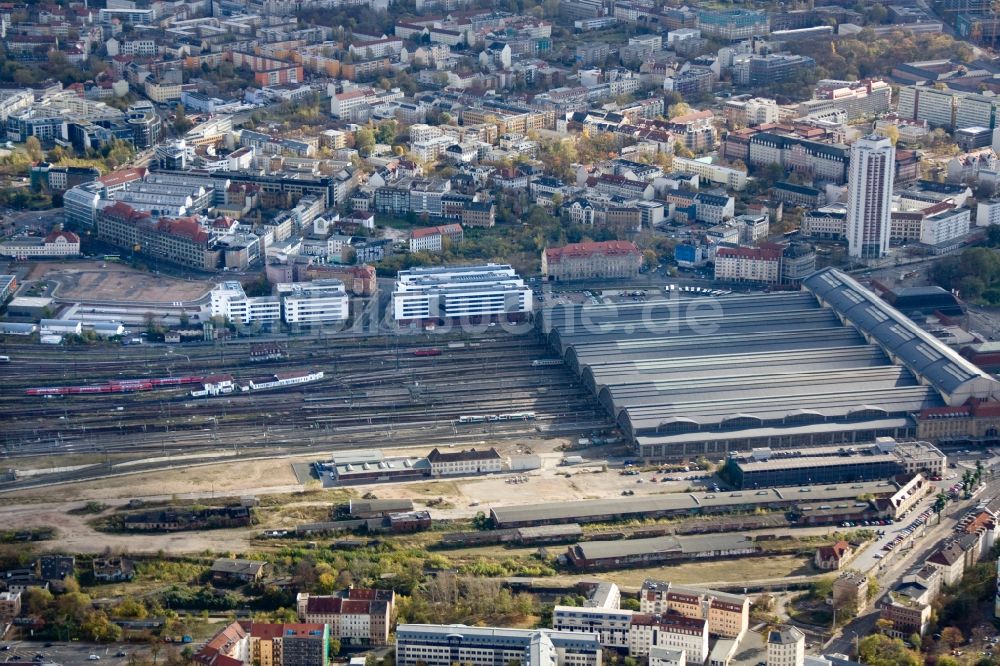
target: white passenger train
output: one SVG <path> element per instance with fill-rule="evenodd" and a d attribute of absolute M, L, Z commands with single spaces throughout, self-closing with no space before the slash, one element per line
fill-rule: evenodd
<path fill-rule="evenodd" d="M 464 415 L 459 417 L 456 423 L 464 424 L 468 424 L 490 422 L 527 420 L 532 420 L 537 417 L 534 412 L 516 412 L 514 413 L 506 413 L 490 415 Z"/>

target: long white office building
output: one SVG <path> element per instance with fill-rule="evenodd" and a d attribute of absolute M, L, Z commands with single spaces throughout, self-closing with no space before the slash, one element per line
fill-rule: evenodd
<path fill-rule="evenodd" d="M 543 629 L 522 629 L 466 626 L 460 625 L 399 624 L 396 629 L 396 666 L 451 666 L 456 663 L 465 666 L 494 666 L 516 662 L 524 666 L 602 666 L 602 648 L 597 633 L 574 633 Z"/>
<path fill-rule="evenodd" d="M 334 279 L 324 279 L 306 283 L 282 283 L 277 285 L 277 292 L 281 300 L 284 321 L 288 324 L 313 324 L 336 323 L 346 321 L 349 316 L 349 299 L 342 281 Z"/>
<path fill-rule="evenodd" d="M 488 264 L 472 266 L 437 267 L 415 268 L 399 272 L 393 293 L 393 312 L 395 321 L 401 324 L 425 322 L 430 323 L 461 319 L 474 321 L 501 320 L 517 321 L 526 318 L 533 308 L 532 291 L 509 265 Z"/>
<path fill-rule="evenodd" d="M 230 281 L 220 284 L 210 292 L 211 300 L 211 313 L 213 317 L 222 317 L 238 324 L 249 324 L 253 323 L 266 324 L 277 322 L 281 319 L 281 304 L 279 299 L 273 296 L 257 297 L 247 297 L 241 283 L 237 281 Z"/>

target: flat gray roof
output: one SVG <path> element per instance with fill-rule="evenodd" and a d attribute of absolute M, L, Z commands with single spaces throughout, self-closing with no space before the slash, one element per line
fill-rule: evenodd
<path fill-rule="evenodd" d="M 507 524 L 553 521 L 562 522 L 593 522 L 607 516 L 637 516 L 670 512 L 699 511 L 704 509 L 717 510 L 730 506 L 752 507 L 764 505 L 783 504 L 791 505 L 805 501 L 825 501 L 855 498 L 861 494 L 890 495 L 898 488 L 892 481 L 873 482 L 810 487 L 805 489 L 789 488 L 709 493 L 676 493 L 615 499 L 546 503 L 492 508 L 491 512 L 501 527 Z"/>

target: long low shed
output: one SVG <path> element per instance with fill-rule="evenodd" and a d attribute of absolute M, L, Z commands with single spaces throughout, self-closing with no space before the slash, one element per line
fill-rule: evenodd
<path fill-rule="evenodd" d="M 786 509 L 803 503 L 854 499 L 862 495 L 890 496 L 899 489 L 893 481 L 874 482 L 802 488 L 789 488 L 709 493 L 682 493 L 601 500 L 587 500 L 490 508 L 490 513 L 493 524 L 499 528 L 508 528 L 565 523 L 586 523 L 645 518 L 655 518 L 688 515 L 729 513 L 735 511 L 749 511 L 759 508 Z"/>

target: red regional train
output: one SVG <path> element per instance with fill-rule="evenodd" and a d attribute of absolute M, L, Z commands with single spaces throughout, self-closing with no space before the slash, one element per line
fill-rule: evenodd
<path fill-rule="evenodd" d="M 100 385 L 33 388 L 27 389 L 26 395 L 33 396 L 87 395 L 92 394 L 121 393 L 152 390 L 158 388 L 203 383 L 205 378 L 201 376 L 176 377 L 145 379 L 115 380 Z"/>

